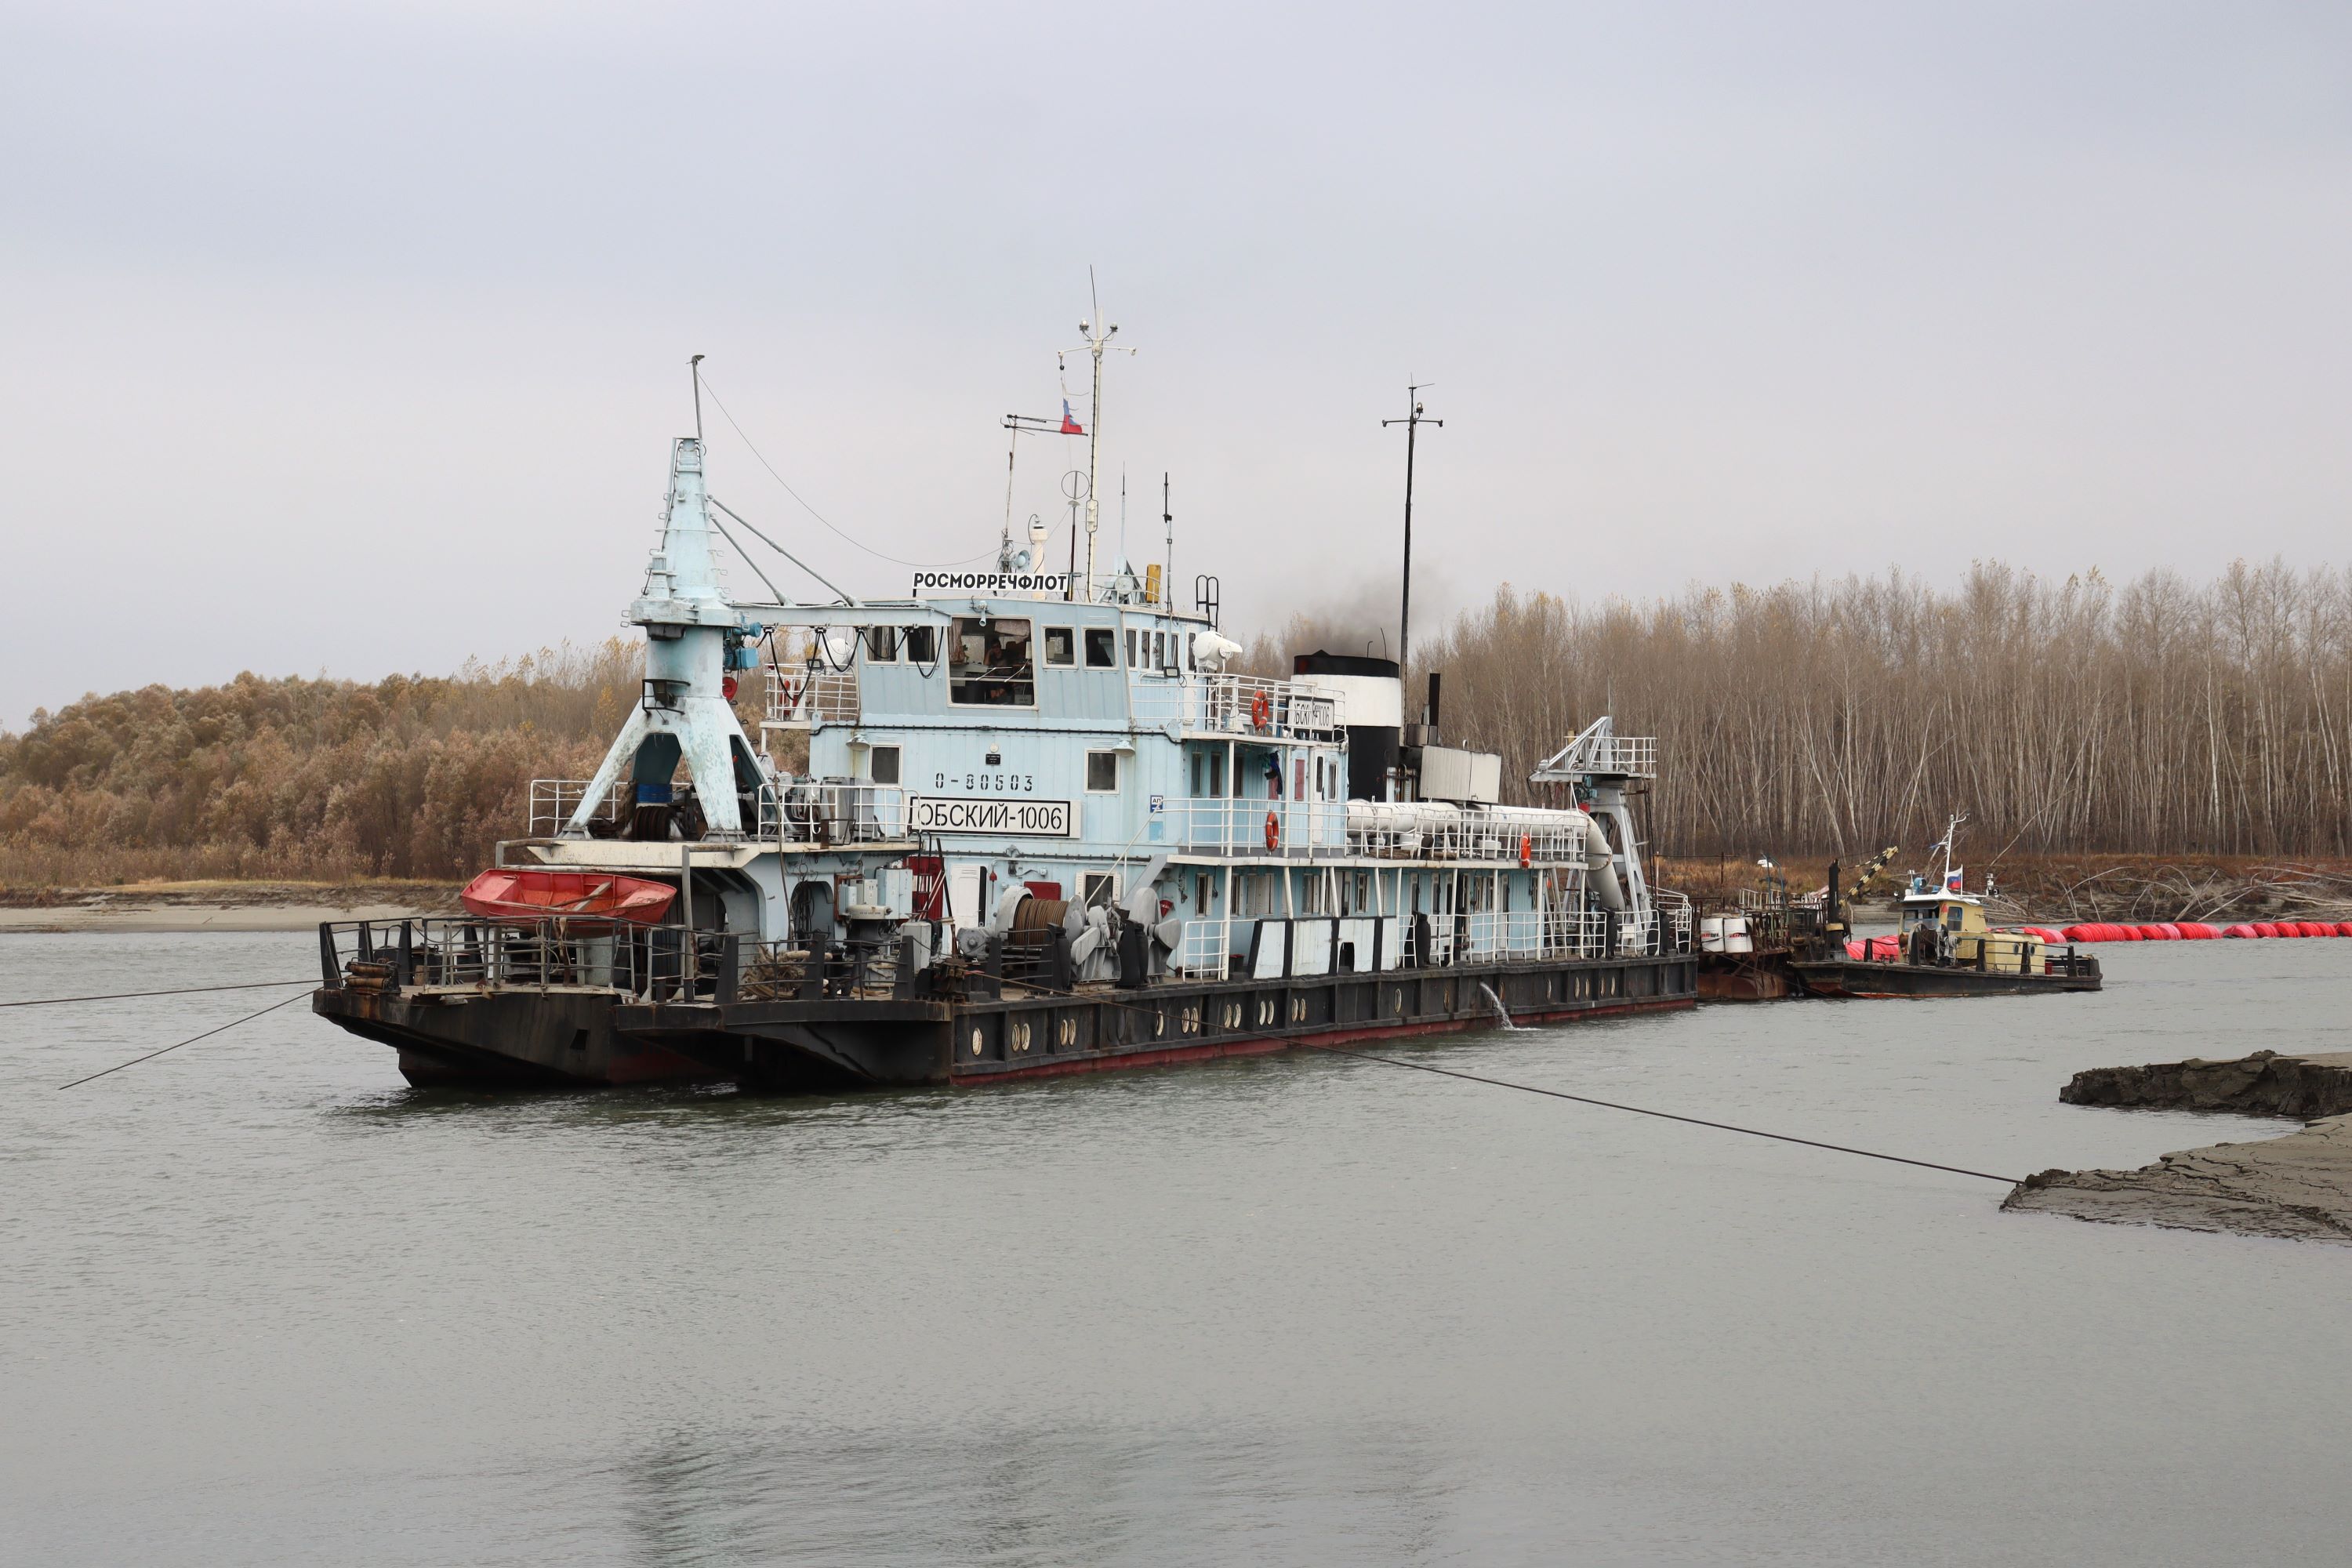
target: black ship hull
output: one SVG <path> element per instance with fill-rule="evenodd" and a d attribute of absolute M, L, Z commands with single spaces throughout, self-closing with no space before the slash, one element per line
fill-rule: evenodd
<path fill-rule="evenodd" d="M 2066 994 L 2098 992 L 2103 984 L 2096 960 L 2079 956 L 2047 973 L 1987 971 L 1963 965 L 1940 965 L 1840 959 L 1792 961 L 1790 968 L 1806 995 L 1845 999 L 1876 999 Z"/>
<path fill-rule="evenodd" d="M 1465 1031 L 1496 1026 L 1497 1000 L 1516 1023 L 1561 1022 L 1691 1008 L 1698 996 L 1693 955 L 1465 964 L 1273 979 L 1157 983 L 1139 988 L 1097 987 L 937 998 L 866 996 L 649 1002 L 584 989 L 478 991 L 325 986 L 313 994 L 313 1011 L 358 1035 L 398 1048 L 402 1071 L 415 1083 L 510 1088 L 730 1079 L 754 1091 L 827 1093 L 910 1086 L 980 1086 L 1037 1078 L 1167 1065 L 1309 1047 Z"/>

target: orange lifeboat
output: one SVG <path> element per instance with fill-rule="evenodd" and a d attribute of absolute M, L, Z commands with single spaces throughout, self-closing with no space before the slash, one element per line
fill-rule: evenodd
<path fill-rule="evenodd" d="M 495 919 L 586 918 L 648 924 L 659 921 L 676 897 L 676 888 L 643 879 L 602 872 L 499 868 L 479 873 L 459 894 L 465 909 L 478 916 Z"/>

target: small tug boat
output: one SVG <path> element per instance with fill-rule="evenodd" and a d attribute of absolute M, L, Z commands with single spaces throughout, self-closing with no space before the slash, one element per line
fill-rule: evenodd
<path fill-rule="evenodd" d="M 629 614 L 646 639 L 642 691 L 593 779 L 532 784 L 528 828 L 467 890 L 467 917 L 322 924 L 317 1014 L 393 1049 L 415 1084 L 567 1085 L 723 1079 L 779 1092 L 990 1082 L 1489 1026 L 1501 1008 L 1523 1023 L 1689 1008 L 1696 994 L 1688 901 L 1649 886 L 1633 802 L 1657 765 L 1654 740 L 1618 736 L 1605 715 L 1566 742 L 1529 780 L 1553 806 L 1504 805 L 1499 754 L 1441 744 L 1438 676 L 1416 722 L 1407 722 L 1401 667 L 1386 659 L 1306 651 L 1285 679 L 1234 671 L 1211 577 L 1179 608 L 1163 563 L 1097 573 L 1090 479 L 1081 573 L 1049 569 L 1042 523 L 1018 551 L 1007 528 L 994 571 L 917 571 L 907 595 L 814 603 L 729 600 L 717 574 L 715 522 L 699 434 L 673 442 L 663 532 Z M 737 678 L 765 667 L 769 691 L 757 745 L 735 712 Z"/>
<path fill-rule="evenodd" d="M 1899 928 L 1894 938 L 1853 939 L 1846 902 L 1838 890 L 1839 868 L 1832 862 L 1819 929 L 1793 951 L 1790 964 L 1805 993 L 1818 996 L 1864 998 L 2010 994 L 2098 991 L 2103 984 L 2096 958 L 2052 944 L 2029 932 L 1994 931 L 1986 919 L 1982 896 L 1965 891 L 1963 868 L 1953 864 L 1953 848 L 1965 816 L 1954 816 L 1939 846 L 1945 858 L 1940 878 L 1934 882 L 1916 872 L 1899 900 Z"/>

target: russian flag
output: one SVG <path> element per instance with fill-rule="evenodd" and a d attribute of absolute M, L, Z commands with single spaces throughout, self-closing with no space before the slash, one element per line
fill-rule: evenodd
<path fill-rule="evenodd" d="M 1084 429 L 1074 418 L 1069 401 L 1065 398 L 1064 406 L 1064 418 L 1059 434 L 1082 435 L 1086 433 Z"/>
<path fill-rule="evenodd" d="M 1945 886 L 1947 891 L 1957 892 L 1962 890 L 1962 868 L 1954 868 L 1947 874 Z"/>

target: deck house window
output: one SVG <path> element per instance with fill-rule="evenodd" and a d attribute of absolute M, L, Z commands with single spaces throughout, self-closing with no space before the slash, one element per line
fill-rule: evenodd
<path fill-rule="evenodd" d="M 898 661 L 901 628 L 884 626 L 873 626 L 864 629 L 865 653 L 867 663 L 894 663 Z"/>
<path fill-rule="evenodd" d="M 1045 663 L 1049 667 L 1074 667 L 1076 663 L 1076 637 L 1074 628 L 1066 626 L 1047 626 L 1045 631 Z"/>
<path fill-rule="evenodd" d="M 869 752 L 871 780 L 877 784 L 896 785 L 901 782 L 901 749 L 896 745 L 876 745 Z"/>
<path fill-rule="evenodd" d="M 936 628 L 929 624 L 904 627 L 903 651 L 907 659 L 919 664 L 932 664 L 937 658 Z"/>
<path fill-rule="evenodd" d="M 1130 627 L 1125 631 L 1126 667 L 1131 669 L 1141 668 L 1142 662 L 1138 651 L 1139 631 Z"/>
<path fill-rule="evenodd" d="M 1092 668 L 1113 668 L 1117 667 L 1117 638 L 1115 629 L 1108 627 L 1087 627 L 1084 632 L 1086 667 Z"/>
<path fill-rule="evenodd" d="M 959 616 L 953 621 L 951 637 L 950 696 L 954 704 L 1003 707 L 1034 707 L 1034 692 L 1031 622 L 1025 618 L 1014 619 Z"/>
<path fill-rule="evenodd" d="M 1116 901 L 1118 890 L 1116 875 L 1108 873 L 1087 872 L 1080 876 L 1081 900 L 1087 908 L 1108 908 Z"/>
<path fill-rule="evenodd" d="M 1087 789 L 1088 793 L 1116 793 L 1118 788 L 1118 754 L 1112 751 L 1089 751 L 1087 754 Z"/>
<path fill-rule="evenodd" d="M 1224 754 L 1222 749 L 1211 750 L 1197 750 L 1192 752 L 1191 769 L 1192 795 L 1199 798 L 1216 798 L 1224 795 Z"/>

